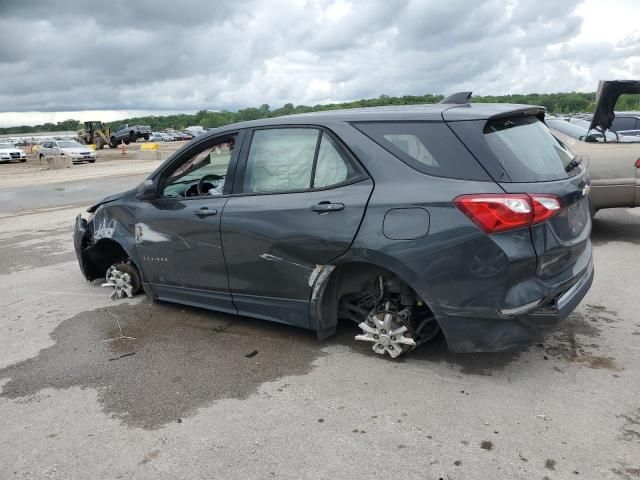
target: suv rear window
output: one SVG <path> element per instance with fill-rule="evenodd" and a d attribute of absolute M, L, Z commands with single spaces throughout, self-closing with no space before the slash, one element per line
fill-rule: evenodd
<path fill-rule="evenodd" d="M 575 156 L 566 147 L 553 136 L 546 125 L 535 116 L 503 118 L 489 121 L 484 128 L 484 136 L 491 150 L 512 182 L 534 182 L 564 179 L 570 175 L 565 171 Z M 572 171 L 577 173 L 577 168 Z"/>
<path fill-rule="evenodd" d="M 411 167 L 421 172 L 435 176 L 460 179 L 478 180 L 487 181 L 489 177 L 480 165 L 444 122 L 360 122 L 353 125 L 359 130 L 385 149 Z"/>

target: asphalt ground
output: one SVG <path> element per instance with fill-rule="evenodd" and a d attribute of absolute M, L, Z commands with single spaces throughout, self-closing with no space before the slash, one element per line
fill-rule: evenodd
<path fill-rule="evenodd" d="M 598 212 L 592 231 L 596 276 L 592 289 L 576 311 L 554 332 L 525 351 L 518 353 L 458 355 L 448 353 L 442 336 L 398 361 L 374 354 L 368 345 L 354 341 L 355 325 L 341 325 L 335 337 L 319 343 L 310 331 L 165 303 L 150 304 L 143 296 L 114 303 L 99 282 L 86 283 L 79 272 L 71 242 L 73 219 L 81 206 L 65 207 L 95 200 L 112 186 L 107 179 L 94 188 L 95 198 L 71 196 L 55 205 L 35 203 L 0 214 L 0 479 L 170 479 L 359 478 L 482 479 L 634 479 L 640 477 L 640 314 L 637 307 L 640 278 L 640 209 L 621 209 Z"/>
<path fill-rule="evenodd" d="M 136 187 L 147 175 L 136 174 L 138 175 L 126 175 L 97 179 L 88 179 L 77 182 L 71 182 L 67 181 L 26 187 L 18 187 L 0 188 L 0 214 L 32 211 L 47 208 L 56 208 L 73 205 L 80 207 L 87 206 L 98 200 L 114 193 L 127 190 Z"/>

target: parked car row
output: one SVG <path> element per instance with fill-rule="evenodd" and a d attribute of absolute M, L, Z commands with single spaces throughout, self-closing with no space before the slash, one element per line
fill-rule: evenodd
<path fill-rule="evenodd" d="M 149 136 L 149 141 L 161 142 L 180 141 L 186 141 L 191 140 L 198 135 L 188 130 L 166 129 L 164 131 L 152 132 Z"/>
<path fill-rule="evenodd" d="M 617 136 L 622 138 L 619 141 L 638 141 L 629 139 L 628 137 L 636 137 L 640 136 L 640 112 L 614 112 L 614 117 L 609 130 L 614 137 Z M 569 122 L 578 124 L 589 128 L 593 117 L 593 114 L 574 114 L 561 117 Z"/>

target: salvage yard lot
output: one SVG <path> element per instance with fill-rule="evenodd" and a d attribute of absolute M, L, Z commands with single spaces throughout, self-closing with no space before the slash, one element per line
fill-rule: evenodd
<path fill-rule="evenodd" d="M 640 316 L 637 312 L 640 271 L 640 209 L 599 211 L 592 232 L 596 277 L 590 293 L 567 321 L 544 340 L 521 353 L 457 355 L 448 353 L 442 336 L 398 361 L 372 354 L 369 344 L 353 342 L 357 327 L 343 324 L 335 338 L 318 343 L 312 333 L 299 329 L 169 304 L 150 304 L 143 295 L 127 301 L 111 302 L 108 290 L 86 283 L 79 272 L 71 240 L 73 219 L 80 205 L 0 214 L 0 408 L 0 478 L 385 478 L 474 479 L 482 478 L 633 479 L 640 476 Z M 112 167 L 126 174 L 143 174 L 141 163 L 130 162 Z"/>
<path fill-rule="evenodd" d="M 146 155 L 140 152 L 141 144 L 130 144 L 124 154 L 118 149 L 107 148 L 97 151 L 97 162 L 93 164 L 76 164 L 72 169 L 48 170 L 36 159 L 36 154 L 28 154 L 28 160 L 27 164 L 15 163 L 0 164 L 0 188 L 7 187 L 21 187 L 62 182 L 80 182 L 87 179 L 139 174 L 148 174 L 172 153 L 187 142 L 158 143 L 159 161 L 150 154 Z"/>

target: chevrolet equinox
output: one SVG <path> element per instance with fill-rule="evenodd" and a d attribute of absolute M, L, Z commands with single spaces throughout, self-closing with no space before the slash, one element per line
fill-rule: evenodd
<path fill-rule="evenodd" d="M 589 181 L 584 167 L 544 124 L 544 108 L 520 105 L 467 103 L 453 97 L 439 104 L 328 111 L 267 119 L 223 126 L 193 140 L 170 157 L 136 189 L 105 198 L 76 219 L 74 242 L 82 273 L 89 280 L 105 278 L 114 298 L 130 297 L 142 289 L 151 300 L 167 301 L 274 321 L 313 330 L 321 340 L 334 334 L 338 320 L 353 320 L 361 329 L 355 339 L 370 343 L 374 352 L 398 357 L 442 332 L 451 352 L 504 351 L 525 347 L 569 315 L 589 290 L 593 277 L 588 199 Z"/>

